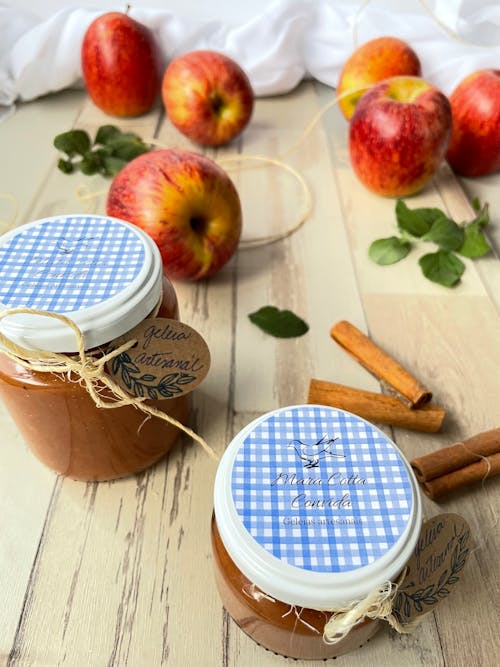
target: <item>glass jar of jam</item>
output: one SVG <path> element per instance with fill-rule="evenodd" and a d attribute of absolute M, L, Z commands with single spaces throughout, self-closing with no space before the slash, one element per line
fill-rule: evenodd
<path fill-rule="evenodd" d="M 178 319 L 178 304 L 173 286 L 163 275 L 160 254 L 154 242 L 138 228 L 124 221 L 102 216 L 75 215 L 50 218 L 33 222 L 3 236 L 0 240 L 0 310 L 26 308 L 65 315 L 76 323 L 82 333 L 86 349 L 98 355 L 106 351 L 107 343 L 131 330 L 151 314 L 172 319 Z M 156 417 L 150 418 L 132 404 L 110 409 L 98 408 L 79 378 L 56 373 L 35 371 L 12 360 L 0 349 L 0 396 L 32 451 L 43 463 L 56 472 L 78 480 L 97 481 L 122 477 L 142 470 L 159 460 L 172 448 L 180 433 L 178 428 Z M 58 320 L 41 315 L 13 314 L 0 320 L 0 331 L 11 341 L 25 348 L 70 354 L 78 351 L 74 332 Z M 185 424 L 188 418 L 189 398 L 186 394 L 178 397 L 147 402 Z M 102 383 L 96 387 L 109 400 L 114 400 Z"/>
<path fill-rule="evenodd" d="M 389 582 L 395 582 L 404 570 L 419 537 L 421 520 L 421 503 L 416 480 L 407 460 L 384 433 L 363 419 L 341 410 L 317 405 L 300 405 L 280 409 L 255 419 L 235 437 L 222 457 L 215 480 L 212 542 L 216 581 L 225 608 L 241 629 L 265 648 L 288 657 L 303 659 L 323 659 L 336 657 L 363 645 L 379 629 L 380 619 L 361 618 L 343 638 L 324 636 L 325 627 L 334 612 L 346 610 Z"/>

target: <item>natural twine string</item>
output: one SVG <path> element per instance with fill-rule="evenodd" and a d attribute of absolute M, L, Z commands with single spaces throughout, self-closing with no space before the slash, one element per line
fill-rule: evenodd
<path fill-rule="evenodd" d="M 10 315 L 21 314 L 39 315 L 59 320 L 74 332 L 79 353 L 72 355 L 41 350 L 31 350 L 18 345 L 0 331 L 0 352 L 24 367 L 37 372 L 49 372 L 64 375 L 68 380 L 81 382 L 98 408 L 109 409 L 127 406 L 133 406 L 149 416 L 157 417 L 180 429 L 201 445 L 212 458 L 218 460 L 218 456 L 205 440 L 191 429 L 166 413 L 146 403 L 144 398 L 131 396 L 110 378 L 105 371 L 105 365 L 115 357 L 133 347 L 138 342 L 132 339 L 105 355 L 97 357 L 85 351 L 84 336 L 78 326 L 69 318 L 60 314 L 27 308 L 13 308 L 0 312 L 0 320 Z M 103 386 L 111 392 L 111 398 L 105 401 L 102 397 Z M 72 380 L 76 376 L 78 380 Z"/>
<path fill-rule="evenodd" d="M 286 150 L 276 158 L 260 155 L 248 155 L 238 154 L 222 156 L 214 161 L 221 166 L 237 164 L 237 167 L 226 167 L 228 171 L 241 171 L 245 169 L 260 168 L 261 165 L 277 167 L 291 174 L 298 182 L 301 188 L 303 203 L 302 209 L 296 221 L 284 230 L 268 235 L 240 240 L 239 248 L 244 250 L 270 244 L 291 236 L 295 232 L 309 219 L 313 209 L 313 199 L 311 190 L 301 172 L 285 162 L 284 158 L 295 152 L 311 133 L 324 115 L 341 100 L 351 95 L 366 91 L 367 87 L 348 89 L 340 95 L 336 95 L 317 112 L 303 130 L 296 141 Z M 90 193 L 85 185 L 81 185 L 77 188 L 76 195 L 78 200 L 83 202 L 87 201 L 91 202 L 97 198 L 106 194 L 108 190 L 102 190 Z M 170 147 L 155 138 L 147 138 L 143 141 L 150 145 L 165 149 Z M 255 166 L 241 167 L 241 162 L 256 162 L 261 164 Z"/>
<path fill-rule="evenodd" d="M 270 235 L 240 240 L 239 248 L 244 249 L 256 247 L 269 244 L 285 238 L 291 235 L 301 227 L 307 220 L 311 214 L 313 207 L 312 193 L 303 176 L 295 169 L 281 160 L 257 155 L 253 156 L 247 155 L 235 155 L 221 158 L 218 162 L 222 165 L 237 163 L 244 161 L 254 161 L 282 168 L 294 176 L 299 183 L 301 187 L 303 199 L 303 208 L 295 223 L 283 231 Z"/>
<path fill-rule="evenodd" d="M 486 547 L 486 544 L 493 534 L 498 534 L 495 530 L 498 524 L 499 520 L 498 514 L 490 499 L 486 486 L 486 480 L 488 479 L 491 468 L 491 463 L 487 456 L 485 456 L 471 450 L 465 443 L 461 442 L 462 447 L 469 453 L 486 462 L 487 469 L 481 481 L 481 489 L 486 495 L 486 499 L 489 510 L 493 518 L 490 526 L 486 526 L 487 530 L 485 535 L 470 552 L 469 555 L 470 555 Z"/>
<path fill-rule="evenodd" d="M 413 631 L 422 621 L 427 614 L 421 614 L 412 621 L 406 624 L 401 624 L 392 612 L 394 599 L 406 576 L 406 567 L 396 583 L 388 581 L 372 591 L 364 598 L 344 607 L 337 608 L 326 622 L 323 631 L 323 639 L 325 643 L 334 645 L 344 639 L 355 626 L 366 618 L 374 620 L 378 619 L 387 621 L 395 631 L 401 634 L 407 634 Z M 259 602 L 264 599 L 273 602 L 277 602 L 274 598 L 264 593 L 253 583 L 241 589 L 245 595 Z M 318 634 L 318 630 L 305 621 L 301 616 L 302 610 L 295 605 L 290 605 L 289 610 L 284 614 L 283 618 L 293 612 L 298 621 Z"/>
<path fill-rule="evenodd" d="M 406 575 L 406 569 L 396 583 L 388 581 L 372 591 L 363 599 L 335 611 L 325 625 L 323 633 L 323 640 L 329 644 L 335 644 L 341 641 L 355 626 L 366 618 L 374 620 L 378 619 L 387 621 L 395 631 L 401 634 L 411 633 L 421 622 L 425 614 L 417 617 L 412 621 L 404 625 L 400 623 L 392 612 L 394 599 Z"/>

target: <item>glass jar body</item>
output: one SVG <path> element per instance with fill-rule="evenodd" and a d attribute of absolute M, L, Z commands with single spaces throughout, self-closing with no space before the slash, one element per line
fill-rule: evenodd
<path fill-rule="evenodd" d="M 335 644 L 327 644 L 323 639 L 323 628 L 331 616 L 330 612 L 301 608 L 295 608 L 281 601 L 274 599 L 255 587 L 235 565 L 224 546 L 217 528 L 216 520 L 212 517 L 212 547 L 216 582 L 224 607 L 239 627 L 256 642 L 271 651 L 294 659 L 322 660 L 336 657 L 360 647 L 376 633 L 380 626 L 380 620 L 366 619 L 353 628 L 346 637 Z"/>
<path fill-rule="evenodd" d="M 181 432 L 175 426 L 157 418 L 148 418 L 146 414 L 132 405 L 109 409 L 98 408 L 84 387 L 79 383 L 57 374 L 35 372 L 18 365 L 0 352 L 0 396 L 30 448 L 40 461 L 57 473 L 82 481 L 99 481 L 119 478 L 143 470 L 159 460 L 172 448 Z M 187 421 L 189 412 L 189 395 L 179 397 L 147 402 L 183 423 Z M 178 319 L 178 306 L 174 288 L 168 280 L 164 278 L 162 303 L 157 317 Z"/>

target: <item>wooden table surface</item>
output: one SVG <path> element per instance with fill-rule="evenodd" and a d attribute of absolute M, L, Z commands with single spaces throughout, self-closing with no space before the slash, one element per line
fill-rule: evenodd
<path fill-rule="evenodd" d="M 380 385 L 329 339 L 329 327 L 339 319 L 347 319 L 362 328 L 433 389 L 436 401 L 448 409 L 443 432 L 433 435 L 386 429 L 409 459 L 499 425 L 500 375 L 500 261 L 493 253 L 468 265 L 461 284 L 450 290 L 424 280 L 417 263 L 419 251 L 393 267 L 378 267 L 367 258 L 368 243 L 395 230 L 394 201 L 372 195 L 357 181 L 350 168 L 346 144 L 347 126 L 337 109 L 331 109 L 285 160 L 305 177 L 314 199 L 314 211 L 300 230 L 282 241 L 255 249 L 241 249 L 217 277 L 197 284 L 175 282 L 183 320 L 200 331 L 211 348 L 212 366 L 208 377 L 193 395 L 192 425 L 220 454 L 237 431 L 255 416 L 281 406 L 306 402 L 309 379 L 313 377 L 377 391 Z M 244 667 L 284 665 L 284 659 L 257 646 L 225 615 L 214 584 L 209 533 L 215 464 L 198 445 L 184 438 L 168 457 L 145 473 L 112 483 L 79 483 L 52 474 L 32 456 L 5 409 L 0 405 L 0 665 L 24 666 Z M 401 636 L 385 627 L 368 645 L 338 660 L 341 665 L 398 667 L 499 665 L 500 535 L 494 517 L 500 495 L 499 477 L 435 503 L 424 497 L 426 519 L 443 511 L 461 513 L 471 525 L 476 545 L 458 587 L 411 635 Z M 17 224 L 56 214 L 91 211 L 104 214 L 104 191 L 110 183 L 100 177 L 66 176 L 57 171 L 52 138 L 73 126 L 92 130 L 112 120 L 96 110 L 82 91 L 68 91 L 23 105 L 0 126 L 0 190 L 18 201 Z M 235 153 L 277 157 L 295 145 L 312 116 L 332 97 L 331 89 L 307 81 L 289 95 L 258 100 L 251 126 L 233 146 L 208 155 L 216 158 Z M 278 232 L 295 223 L 304 205 L 300 186 L 290 174 L 276 167 L 230 171 L 243 201 L 245 238 Z M 445 165 L 431 186 L 408 203 L 444 207 L 457 221 L 471 218 L 469 199 L 476 195 L 491 203 L 490 242 L 500 251 L 500 174 L 459 183 Z M 298 339 L 280 340 L 267 336 L 249 322 L 247 315 L 265 304 L 291 309 L 308 321 L 310 332 Z M 165 146 L 196 148 L 174 130 L 159 108 L 145 117 L 118 123 Z M 0 199 L 0 219 L 12 220 L 13 205 L 10 199 Z M 83 201 L 77 191 L 81 185 L 100 196 Z"/>

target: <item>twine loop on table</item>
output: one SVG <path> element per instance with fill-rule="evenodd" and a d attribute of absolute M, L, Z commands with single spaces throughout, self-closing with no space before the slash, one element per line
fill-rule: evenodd
<path fill-rule="evenodd" d="M 294 223 L 283 231 L 268 235 L 240 240 L 239 247 L 243 249 L 256 247 L 269 244 L 285 238 L 291 235 L 301 227 L 307 220 L 312 212 L 313 206 L 311 190 L 300 172 L 281 160 L 273 158 L 257 155 L 230 155 L 219 159 L 218 164 L 222 166 L 226 164 L 228 165 L 245 161 L 251 161 L 258 162 L 265 165 L 278 167 L 288 172 L 293 175 L 300 185 L 303 198 L 303 209 Z"/>
<path fill-rule="evenodd" d="M 130 339 L 117 348 L 102 356 L 97 356 L 85 350 L 83 333 L 71 319 L 61 314 L 26 308 L 12 308 L 0 312 L 0 320 L 10 315 L 21 314 L 39 315 L 59 320 L 73 331 L 77 342 L 78 352 L 74 355 L 42 350 L 32 350 L 22 347 L 11 340 L 0 331 L 0 352 L 25 368 L 38 372 L 47 372 L 65 375 L 68 381 L 78 382 L 82 384 L 98 408 L 109 409 L 131 405 L 149 416 L 157 417 L 181 430 L 201 445 L 210 456 L 217 460 L 218 456 L 202 437 L 170 415 L 146 403 L 145 398 L 132 396 L 123 390 L 105 371 L 105 365 L 111 360 L 132 347 L 138 342 L 134 339 Z M 112 395 L 105 401 L 101 395 L 103 388 L 107 388 Z"/>

